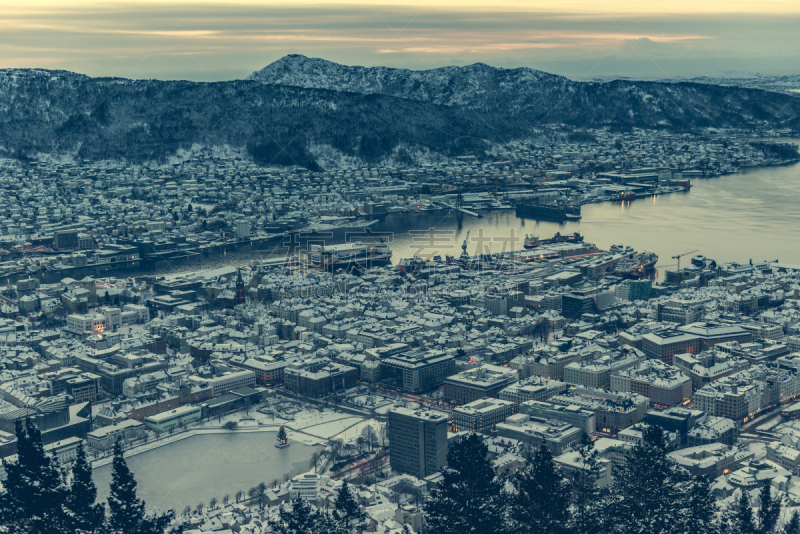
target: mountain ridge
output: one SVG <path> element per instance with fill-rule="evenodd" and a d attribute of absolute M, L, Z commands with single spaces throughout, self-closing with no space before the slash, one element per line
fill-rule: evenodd
<path fill-rule="evenodd" d="M 698 133 L 709 127 L 743 129 L 800 127 L 800 97 L 758 90 L 684 82 L 668 83 L 642 81 L 580 82 L 530 69 L 501 69 L 483 64 L 418 71 L 380 67 L 350 67 L 294 54 L 273 63 L 244 80 L 204 82 L 95 78 L 71 72 L 42 69 L 0 69 L 0 154 L 15 157 L 45 153 L 70 153 L 86 159 L 122 158 L 134 160 L 162 159 L 194 144 L 243 148 L 259 163 L 297 164 L 317 169 L 312 147 L 328 147 L 334 152 L 372 163 L 391 157 L 405 158 L 415 150 L 450 156 L 484 153 L 494 145 L 528 137 L 553 123 L 569 129 L 608 128 L 615 130 L 654 129 Z"/>

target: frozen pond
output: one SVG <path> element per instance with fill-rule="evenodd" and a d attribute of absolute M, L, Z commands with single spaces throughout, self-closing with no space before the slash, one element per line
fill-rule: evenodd
<path fill-rule="evenodd" d="M 236 491 L 241 489 L 246 494 L 248 489 L 264 481 L 269 487 L 274 479 L 282 480 L 285 473 L 295 474 L 307 471 L 311 456 L 316 449 L 321 451 L 324 447 L 311 447 L 293 441 L 290 447 L 280 449 L 275 447 L 276 432 L 259 432 L 255 433 L 226 433 L 199 435 L 126 458 L 137 480 L 139 497 L 145 500 L 149 512 L 154 506 L 163 511 L 172 508 L 179 514 L 187 504 L 193 508 L 200 502 L 207 505 L 212 497 L 216 497 L 220 502 L 226 493 L 233 502 Z M 93 470 L 93 477 L 98 489 L 98 499 L 104 500 L 108 495 L 111 478 L 111 463 Z"/>

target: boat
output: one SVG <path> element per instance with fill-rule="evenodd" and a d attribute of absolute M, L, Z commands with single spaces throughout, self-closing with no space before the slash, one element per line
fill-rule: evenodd
<path fill-rule="evenodd" d="M 620 261 L 616 266 L 614 270 L 615 273 L 623 276 L 636 277 L 642 276 L 646 271 L 653 268 L 658 261 L 658 257 L 655 253 L 649 252 L 638 252 L 631 255 L 630 258 Z"/>
<path fill-rule="evenodd" d="M 524 243 L 523 245 L 525 249 L 530 249 L 549 244 L 558 243 L 578 243 L 582 242 L 584 238 L 579 232 L 563 235 L 558 232 L 551 238 L 539 240 L 538 236 L 530 236 L 526 234 Z"/>
<path fill-rule="evenodd" d="M 543 198 L 539 198 L 529 202 L 522 202 L 517 204 L 516 209 L 516 213 L 517 217 L 524 218 L 561 221 L 570 220 L 577 220 L 581 218 L 580 212 L 581 210 L 580 204 L 567 202 L 563 200 L 547 200 Z"/>
<path fill-rule="evenodd" d="M 580 257 L 601 255 L 602 254 L 595 244 L 579 242 L 577 243 L 564 243 L 549 245 L 545 245 L 534 251 L 528 252 L 517 252 L 512 255 L 512 259 L 516 259 L 527 263 L 548 262 Z"/>
<path fill-rule="evenodd" d="M 538 236 L 530 236 L 526 234 L 523 246 L 526 249 L 530 249 L 538 247 L 541 243 Z"/>
<path fill-rule="evenodd" d="M 402 274 L 413 275 L 422 278 L 428 277 L 434 270 L 436 264 L 415 255 L 414 257 L 401 259 L 398 264 L 398 272 Z"/>
<path fill-rule="evenodd" d="M 613 254 L 631 255 L 635 253 L 635 250 L 630 246 L 618 245 L 614 244 L 610 246 L 609 251 Z"/>
<path fill-rule="evenodd" d="M 369 246 L 360 242 L 353 242 L 336 245 L 321 245 L 311 244 L 306 255 L 309 267 L 331 270 L 354 267 L 367 268 L 377 265 L 384 265 L 390 262 L 392 250 L 383 242 L 375 246 Z"/>
<path fill-rule="evenodd" d="M 617 196 L 610 199 L 612 201 L 627 201 L 634 200 L 637 196 L 633 193 L 621 193 L 621 194 Z"/>

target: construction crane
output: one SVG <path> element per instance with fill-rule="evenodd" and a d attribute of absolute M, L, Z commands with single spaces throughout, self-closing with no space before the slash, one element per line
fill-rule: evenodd
<path fill-rule="evenodd" d="M 468 242 L 470 233 L 469 229 L 462 244 L 462 252 L 460 256 L 460 259 L 465 260 L 465 259 L 469 259 L 469 255 L 467 252 Z"/>
<path fill-rule="evenodd" d="M 672 259 L 677 260 L 677 271 L 680 272 L 680 258 L 695 253 L 699 251 L 699 249 L 697 249 L 677 255 L 671 257 Z"/>

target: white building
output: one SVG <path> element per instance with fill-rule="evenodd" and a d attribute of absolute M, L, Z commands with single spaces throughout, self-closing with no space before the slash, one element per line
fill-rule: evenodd
<path fill-rule="evenodd" d="M 90 447 L 95 449 L 104 450 L 113 446 L 117 441 L 121 441 L 140 438 L 145 434 L 146 428 L 144 424 L 138 421 L 131 419 L 126 419 L 115 425 L 101 427 L 87 434 L 87 441 Z"/>
<path fill-rule="evenodd" d="M 145 323 L 150 320 L 149 315 L 149 309 L 145 306 L 134 304 L 125 304 L 123 307 L 123 321 L 126 313 L 132 313 L 136 315 L 128 315 L 128 317 L 135 317 L 134 323 Z"/>
<path fill-rule="evenodd" d="M 112 329 L 116 329 L 122 326 L 121 310 L 118 308 L 104 306 L 99 308 L 99 312 L 107 318 L 108 326 Z"/>
<path fill-rule="evenodd" d="M 89 314 L 72 314 L 67 316 L 67 323 L 66 330 L 75 334 L 87 334 L 101 332 L 108 328 L 108 320 L 105 316 L 98 313 L 93 313 Z"/>
<path fill-rule="evenodd" d="M 171 430 L 183 425 L 199 420 L 201 417 L 202 410 L 200 406 L 186 405 L 144 418 L 144 423 L 152 430 L 158 432 L 163 432 Z"/>

